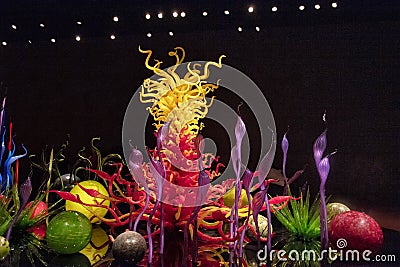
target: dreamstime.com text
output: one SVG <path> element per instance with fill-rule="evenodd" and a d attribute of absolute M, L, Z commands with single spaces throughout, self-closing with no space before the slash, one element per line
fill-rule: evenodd
<path fill-rule="evenodd" d="M 353 250 L 343 250 L 347 245 L 346 239 L 339 239 L 337 243 L 338 250 L 330 248 L 330 246 L 328 250 L 323 250 L 320 252 L 313 250 L 304 250 L 300 252 L 296 250 L 292 250 L 288 251 L 284 250 L 274 250 L 270 251 L 269 255 L 269 259 L 271 262 L 275 258 L 281 261 L 321 261 L 326 259 L 329 261 L 363 261 L 370 262 L 368 261 L 377 262 L 396 262 L 396 255 L 392 254 L 381 254 L 373 255 L 372 251 L 367 249 L 363 251 Z M 265 245 L 264 249 L 259 250 L 257 254 L 257 258 L 261 261 L 266 261 L 268 256 L 267 248 Z"/>

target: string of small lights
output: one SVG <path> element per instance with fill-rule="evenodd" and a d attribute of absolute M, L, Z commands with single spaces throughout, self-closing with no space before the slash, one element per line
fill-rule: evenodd
<path fill-rule="evenodd" d="M 173 9 L 172 11 L 168 12 L 157 10 L 144 12 L 143 16 L 145 21 L 149 23 L 161 23 L 166 24 L 167 22 L 160 22 L 163 20 L 169 20 L 168 22 L 176 23 L 176 20 L 183 19 L 187 19 L 193 16 L 206 18 L 225 17 L 229 17 L 235 20 L 235 15 L 238 12 L 232 8 L 223 9 L 221 13 L 213 9 L 203 9 L 202 11 L 194 13 L 190 8 L 186 7 L 186 9 Z M 303 13 L 309 10 L 319 11 L 323 9 L 338 9 L 340 4 L 336 1 L 328 1 L 321 3 L 316 3 L 302 2 L 305 4 L 298 4 L 297 9 Z M 75 34 L 71 34 L 72 38 L 77 42 L 80 42 L 90 37 L 84 33 L 83 28 L 90 22 L 83 19 L 77 19 L 74 23 L 78 27 Z M 268 10 L 264 5 L 248 4 L 241 12 L 242 14 L 247 13 L 248 16 L 265 15 L 265 11 Z M 255 23 L 252 25 L 235 25 L 233 21 L 231 24 L 232 29 L 236 29 L 240 33 L 245 31 L 262 32 L 262 23 Z M 281 5 L 270 3 L 269 9 L 269 13 L 276 14 L 287 11 L 288 7 L 287 5 Z M 129 19 L 124 17 L 121 15 L 113 15 L 109 21 L 113 24 L 115 24 L 114 28 L 123 21 Z M 55 43 L 61 38 L 57 35 L 58 31 L 48 31 L 47 36 L 49 42 Z M 43 20 L 37 22 L 38 28 L 45 32 L 52 22 Z M 23 26 L 21 26 L 14 22 L 11 24 L 9 29 L 13 32 L 18 33 L 24 30 Z M 7 36 L 0 36 L 1 46 L 6 47 L 11 43 L 7 38 Z M 112 31 L 108 35 L 109 40 L 116 40 L 119 35 L 118 30 Z M 155 31 L 149 31 L 141 33 L 148 38 L 154 37 Z M 27 36 L 25 40 L 28 44 L 34 44 L 34 36 Z M 175 36 L 177 32 L 170 29 L 166 30 L 166 32 L 171 38 Z M 261 9 L 261 5 L 263 14 L 256 14 Z M 96 23 L 92 21 L 91 23 Z"/>
<path fill-rule="evenodd" d="M 15 4 L 9 9 L 0 2 L 0 41 L 1 47 L 7 47 L 15 43 L 31 45 L 37 43 L 56 43 L 62 40 L 77 42 L 83 42 L 95 37 L 108 39 L 112 41 L 125 36 L 133 35 L 137 38 L 167 37 L 174 38 L 192 30 L 220 30 L 240 33 L 249 32 L 257 33 L 267 30 L 269 26 L 285 24 L 285 20 L 290 20 L 292 24 L 302 23 L 311 19 L 325 20 L 336 18 L 339 22 L 339 16 L 346 13 L 347 18 L 356 16 L 360 18 L 369 16 L 356 11 L 357 4 L 366 10 L 368 4 L 373 4 L 373 9 L 379 9 L 379 5 L 384 6 L 386 13 L 381 13 L 382 18 L 391 9 L 390 4 L 374 3 L 363 4 L 361 0 L 356 0 L 347 2 L 330 0 L 263 1 L 254 0 L 250 3 L 230 1 L 205 1 L 203 5 L 181 4 L 181 8 L 173 8 L 173 2 L 161 2 L 157 4 L 142 2 L 99 2 L 87 1 L 85 5 L 78 3 L 55 3 L 51 8 L 42 3 L 31 2 L 26 7 L 22 4 Z M 371 10 L 366 11 L 371 11 L 369 17 L 374 16 Z"/>

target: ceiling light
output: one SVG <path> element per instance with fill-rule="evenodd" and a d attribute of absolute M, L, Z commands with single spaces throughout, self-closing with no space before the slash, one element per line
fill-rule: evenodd
<path fill-rule="evenodd" d="M 32 44 L 32 41 L 30 40 L 27 41 L 29 42 L 27 43 Z"/>
<path fill-rule="evenodd" d="M 151 16 L 148 12 L 145 16 L 146 19 L 150 19 L 151 17 Z"/>
<path fill-rule="evenodd" d="M 14 24 L 11 25 L 12 29 L 16 30 L 17 28 L 18 27 Z"/>
<path fill-rule="evenodd" d="M 274 7 L 273 6 L 271 10 L 274 12 L 275 12 L 279 9 L 275 6 Z"/>
<path fill-rule="evenodd" d="M 305 6 L 304 5 L 300 5 L 299 8 L 299 10 L 303 11 L 305 8 Z"/>
<path fill-rule="evenodd" d="M 81 21 L 77 21 L 76 24 L 78 25 L 82 25 L 82 22 Z"/>
<path fill-rule="evenodd" d="M 207 16 L 208 14 L 205 10 L 202 14 L 203 16 Z"/>
<path fill-rule="evenodd" d="M 320 9 L 320 5 L 318 4 L 317 4 L 314 6 L 316 10 L 319 10 Z"/>
<path fill-rule="evenodd" d="M 43 28 L 46 26 L 42 23 L 40 23 L 39 26 Z"/>
<path fill-rule="evenodd" d="M 169 34 L 171 36 L 173 36 L 174 35 L 172 31 L 170 31 Z"/>
<path fill-rule="evenodd" d="M 152 34 L 151 33 L 147 33 L 147 37 L 150 37 L 148 38 L 152 37 Z"/>
<path fill-rule="evenodd" d="M 110 34 L 110 39 L 113 40 L 117 37 L 113 34 L 111 36 Z"/>
<path fill-rule="evenodd" d="M 163 17 L 163 13 L 159 12 L 158 14 L 158 18 L 162 19 Z"/>
<path fill-rule="evenodd" d="M 241 32 L 242 32 L 242 27 L 238 27 L 238 31 Z"/>
<path fill-rule="evenodd" d="M 339 5 L 335 2 L 334 2 L 331 4 L 332 8 L 337 8 L 338 6 Z"/>
<path fill-rule="evenodd" d="M 255 28 L 258 33 L 260 31 L 260 27 L 258 26 L 255 27 Z"/>
<path fill-rule="evenodd" d="M 176 17 L 174 18 L 178 17 L 178 12 L 174 11 L 173 13 L 173 17 Z"/>
<path fill-rule="evenodd" d="M 180 16 L 181 14 L 181 17 L 185 17 L 186 15 L 186 13 L 185 12 L 181 12 Z"/>
<path fill-rule="evenodd" d="M 114 22 L 118 22 L 119 20 L 120 19 L 116 16 L 114 16 L 113 19 Z"/>
<path fill-rule="evenodd" d="M 55 38 L 52 38 L 50 41 L 53 43 L 57 42 L 56 41 Z"/>
<path fill-rule="evenodd" d="M 5 41 L 3 41 L 2 44 L 3 46 L 7 46 L 7 42 Z"/>
<path fill-rule="evenodd" d="M 81 38 L 78 34 L 75 38 L 75 40 L 79 42 L 81 39 Z"/>
<path fill-rule="evenodd" d="M 229 15 L 230 14 L 229 10 L 225 10 L 224 13 L 225 15 Z"/>
<path fill-rule="evenodd" d="M 252 6 L 251 5 L 248 9 L 249 14 L 250 13 L 254 12 L 254 7 Z"/>

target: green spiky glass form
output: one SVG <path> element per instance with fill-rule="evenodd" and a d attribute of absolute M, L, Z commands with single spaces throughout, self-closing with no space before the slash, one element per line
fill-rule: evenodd
<path fill-rule="evenodd" d="M 318 266 L 320 265 L 318 259 L 320 252 L 320 243 L 319 239 L 320 235 L 320 200 L 317 196 L 310 205 L 310 195 L 308 190 L 304 197 L 302 193 L 300 200 L 290 200 L 290 204 L 280 210 L 275 211 L 274 213 L 276 217 L 280 222 L 289 232 L 289 237 L 286 241 L 284 246 L 282 249 L 288 253 L 293 250 L 297 251 L 300 256 L 299 261 L 293 261 L 289 259 L 285 262 L 281 262 L 277 259 L 274 260 L 274 266 L 291 266 L 295 267 Z M 301 257 L 304 250 L 310 253 L 304 253 L 305 257 Z"/>

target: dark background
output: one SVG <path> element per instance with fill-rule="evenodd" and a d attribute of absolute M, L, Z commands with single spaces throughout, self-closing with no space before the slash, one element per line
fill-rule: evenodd
<path fill-rule="evenodd" d="M 67 156 L 73 162 L 79 149 L 88 145 L 92 137 L 101 136 L 100 148 L 105 153 L 122 153 L 121 132 L 124 113 L 131 97 L 144 79 L 153 74 L 144 67 L 145 55 L 138 53 L 138 46 L 153 50 L 155 58 L 162 59 L 164 68 L 175 63 L 166 53 L 177 46 L 185 47 L 187 55 L 186 60 L 217 60 L 222 53 L 227 56 L 224 63 L 243 71 L 262 89 L 274 114 L 279 142 L 290 124 L 289 138 L 288 175 L 308 164 L 307 171 L 294 186 L 300 186 L 306 181 L 317 191 L 319 181 L 313 164 L 312 143 L 323 130 L 322 115 L 326 109 L 329 124 L 327 153 L 338 148 L 338 153 L 331 160 L 331 170 L 326 189 L 333 198 L 355 206 L 361 204 L 366 210 L 371 206 L 399 212 L 399 182 L 400 76 L 399 66 L 400 56 L 400 1 L 337 1 L 339 8 L 333 9 L 330 5 L 332 1 L 170 1 L 165 3 L 156 1 L 0 1 L 0 42 L 7 41 L 7 46 L 0 46 L 0 80 L 7 89 L 7 113 L 13 122 L 17 144 L 24 143 L 31 154 L 39 154 L 45 146 L 58 148 L 67 138 L 67 134 L 71 135 Z M 186 18 L 172 18 L 171 13 L 173 9 L 186 11 Z M 203 133 L 216 139 L 220 138 L 211 124 Z M 278 145 L 274 167 L 281 168 L 282 154 Z M 230 95 L 216 93 L 220 100 L 229 102 Z M 250 15 L 246 9 L 252 3 L 256 11 Z M 164 19 L 155 18 L 158 11 L 163 11 Z M 221 149 L 220 152 L 225 160 L 229 151 Z M 149 11 L 153 17 L 148 21 L 143 17 Z M 225 9 L 231 10 L 229 17 L 222 14 Z M 297 10 L 300 4 L 307 6 L 304 11 Z M 316 2 L 322 6 L 320 10 L 313 9 Z M 271 12 L 271 7 L 276 5 L 279 12 Z M 74 40 L 77 34 L 83 39 L 79 42 Z M 117 23 L 112 21 L 113 16 L 120 17 Z M 109 39 L 110 34 L 116 34 L 116 40 Z M 208 11 L 207 18 L 201 15 L 204 10 Z M 11 24 L 17 24 L 17 30 L 11 29 Z M 255 130 L 247 123 L 248 132 Z M 236 31 L 238 26 L 243 27 L 243 32 Z M 169 31 L 175 32 L 173 38 L 168 35 Z M 56 43 L 51 43 L 49 38 L 56 38 Z M 151 38 L 146 37 L 147 32 L 153 33 Z M 255 30 L 255 26 L 260 26 L 260 33 Z M 46 28 L 38 27 L 42 21 Z M 236 106 L 241 102 L 230 101 Z M 258 147 L 256 139 L 252 145 Z M 78 20 L 84 24 L 77 25 Z"/>

